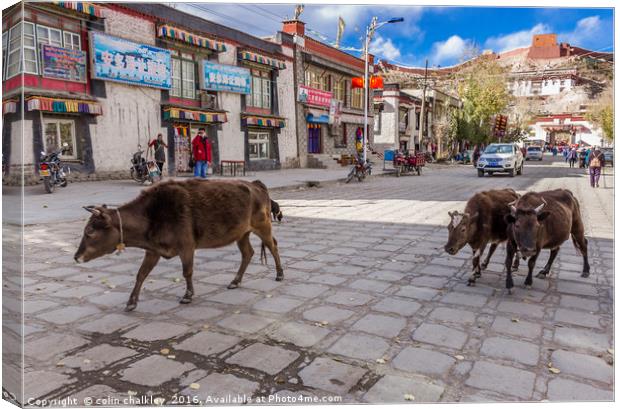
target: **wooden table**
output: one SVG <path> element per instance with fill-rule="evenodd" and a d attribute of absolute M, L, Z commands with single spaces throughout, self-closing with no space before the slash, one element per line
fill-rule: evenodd
<path fill-rule="evenodd" d="M 220 160 L 220 175 L 223 176 L 225 172 L 225 168 L 230 168 L 230 176 L 237 176 L 237 169 L 240 165 L 244 177 L 246 173 L 245 161 L 241 160 Z"/>

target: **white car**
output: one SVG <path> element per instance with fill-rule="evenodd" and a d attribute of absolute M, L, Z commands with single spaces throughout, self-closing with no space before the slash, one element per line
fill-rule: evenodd
<path fill-rule="evenodd" d="M 520 175 L 523 171 L 524 160 L 523 155 L 520 149 L 516 144 L 508 143 L 495 143 L 487 146 L 484 152 L 478 160 L 477 167 L 478 176 L 482 178 L 486 172 L 490 175 L 494 173 L 508 173 L 512 178 L 516 174 Z"/>
<path fill-rule="evenodd" d="M 527 148 L 525 160 L 537 160 L 542 161 L 543 159 L 543 152 L 540 146 L 529 146 Z"/>

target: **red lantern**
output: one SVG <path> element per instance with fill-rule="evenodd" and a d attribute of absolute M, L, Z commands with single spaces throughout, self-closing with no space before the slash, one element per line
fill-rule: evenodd
<path fill-rule="evenodd" d="M 364 78 L 360 77 L 353 77 L 351 81 L 351 86 L 353 89 L 358 88 L 364 88 Z"/>
<path fill-rule="evenodd" d="M 381 89 L 384 87 L 383 78 L 379 76 L 372 76 L 370 80 L 370 88 L 375 89 Z"/>

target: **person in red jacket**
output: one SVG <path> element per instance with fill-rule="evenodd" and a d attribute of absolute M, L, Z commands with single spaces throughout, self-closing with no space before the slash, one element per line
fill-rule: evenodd
<path fill-rule="evenodd" d="M 212 151 L 211 144 L 206 135 L 205 128 L 200 128 L 196 136 L 192 142 L 192 153 L 194 161 L 194 176 L 196 177 L 207 178 L 208 167 L 211 163 L 212 159 Z"/>

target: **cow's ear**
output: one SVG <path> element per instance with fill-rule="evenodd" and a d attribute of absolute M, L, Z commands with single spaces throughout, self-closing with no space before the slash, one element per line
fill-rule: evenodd
<path fill-rule="evenodd" d="M 512 214 L 506 214 L 504 218 L 507 224 L 510 224 L 515 223 L 516 219 L 515 218 Z"/>
<path fill-rule="evenodd" d="M 545 211 L 537 214 L 537 218 L 539 222 L 540 222 L 547 218 L 550 214 L 550 212 L 549 211 Z"/>

